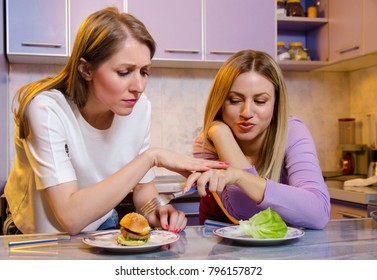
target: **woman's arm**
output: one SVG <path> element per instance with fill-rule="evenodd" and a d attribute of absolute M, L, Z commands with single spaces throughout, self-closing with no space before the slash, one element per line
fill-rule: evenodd
<path fill-rule="evenodd" d="M 135 187 L 148 170 L 154 166 L 163 167 L 179 173 L 187 177 L 194 171 L 201 172 L 207 171 L 211 168 L 224 168 L 224 164 L 217 162 L 191 158 L 191 157 L 180 155 L 173 152 L 161 149 L 150 149 L 137 157 L 114 174 L 99 182 L 93 185 L 83 189 L 78 189 L 77 182 L 75 181 L 62 184 L 45 189 L 46 194 L 50 205 L 59 221 L 64 229 L 71 234 L 77 234 L 90 223 L 101 217 L 121 202 L 126 195 Z M 154 188 L 148 187 L 149 192 L 145 197 L 138 199 L 136 203 L 138 207 L 156 195 L 157 191 Z"/>
<path fill-rule="evenodd" d="M 187 222 L 184 212 L 175 210 L 172 205 L 168 204 L 157 209 L 157 210 L 145 215 L 151 225 L 158 227 L 162 227 L 164 229 L 175 232 L 182 230 L 186 226 Z M 158 195 L 158 192 L 155 186 L 154 182 L 144 184 L 140 184 L 134 188 L 133 193 L 133 198 L 135 207 L 139 210 L 143 206 L 151 199 Z"/>
<path fill-rule="evenodd" d="M 303 123 L 298 120 L 290 119 L 289 126 L 288 147 L 287 147 L 285 164 L 282 170 L 282 182 L 275 182 L 268 180 L 259 177 L 255 168 L 251 168 L 242 170 L 231 168 L 227 170 L 211 170 L 193 179 L 198 181 L 198 185 L 203 186 L 210 181 L 210 191 L 219 193 L 223 192 L 226 185 L 228 185 L 223 196 L 223 202 L 228 211 L 236 218 L 245 218 L 254 214 L 259 211 L 270 207 L 281 215 L 285 221 L 293 225 L 302 226 L 308 228 L 319 229 L 324 227 L 329 219 L 329 212 L 330 206 L 328 190 L 324 181 L 316 152 L 315 145 L 310 133 Z M 200 187 L 200 194 L 205 195 L 204 188 Z M 228 137 L 227 142 L 221 141 L 220 144 L 229 142 L 232 139 Z M 231 161 L 228 157 L 225 161 Z"/>
<path fill-rule="evenodd" d="M 221 161 L 228 162 L 232 167 L 239 168 L 250 168 L 252 165 L 248 160 L 244 154 L 236 141 L 230 128 L 230 127 L 223 122 L 219 121 L 214 121 L 211 126 L 208 132 L 208 135 L 214 145 L 219 158 Z"/>

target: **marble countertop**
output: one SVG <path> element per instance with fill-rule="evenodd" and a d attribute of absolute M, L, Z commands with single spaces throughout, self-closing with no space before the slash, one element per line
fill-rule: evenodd
<path fill-rule="evenodd" d="M 37 235 L 9 236 L 0 236 L 0 259 L 80 259 L 84 260 L 95 259 L 121 259 L 161 260 L 180 259 L 200 260 L 233 259 L 293 259 L 316 260 L 339 259 L 349 259 L 356 260 L 377 259 L 377 222 L 370 218 L 356 219 L 331 220 L 324 230 L 305 230 L 304 236 L 276 245 L 269 246 L 241 245 L 231 240 L 213 235 L 213 227 L 201 226 L 195 226 L 187 227 L 180 235 L 180 239 L 172 244 L 160 247 L 153 251 L 140 253 L 115 253 L 87 245 L 82 242 L 83 235 L 72 236 L 70 240 L 66 240 L 46 246 L 19 250 L 10 250 L 7 242 L 28 238 L 42 238 Z"/>

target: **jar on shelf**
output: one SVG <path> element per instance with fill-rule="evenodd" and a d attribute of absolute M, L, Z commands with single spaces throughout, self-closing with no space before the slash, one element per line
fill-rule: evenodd
<path fill-rule="evenodd" d="M 310 58 L 307 52 L 304 50 L 301 42 L 291 42 L 289 45 L 289 52 L 291 59 L 291 60 L 298 61 L 305 61 L 310 60 Z"/>
<path fill-rule="evenodd" d="M 305 17 L 305 13 L 300 0 L 287 0 L 286 3 L 286 10 L 287 16 Z"/>
<path fill-rule="evenodd" d="M 289 52 L 287 47 L 286 47 L 284 42 L 280 41 L 278 42 L 277 43 L 277 58 L 279 61 L 290 60 L 291 58 L 291 56 Z"/>
<path fill-rule="evenodd" d="M 276 11 L 277 16 L 285 16 L 286 14 L 286 9 L 285 4 L 283 0 L 277 0 L 277 11 L 276 9 L 277 13 Z"/>

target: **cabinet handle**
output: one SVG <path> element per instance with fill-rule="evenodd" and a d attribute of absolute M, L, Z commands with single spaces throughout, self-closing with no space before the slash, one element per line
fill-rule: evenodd
<path fill-rule="evenodd" d="M 199 216 L 199 212 L 185 212 L 185 214 L 187 217 L 190 216 Z"/>
<path fill-rule="evenodd" d="M 165 52 L 174 53 L 200 53 L 200 51 L 199 50 L 187 49 L 165 49 Z"/>
<path fill-rule="evenodd" d="M 211 53 L 209 54 L 228 54 L 232 55 L 230 54 L 234 54 L 237 52 L 235 51 L 226 51 L 218 50 L 214 50 L 209 52 Z"/>
<path fill-rule="evenodd" d="M 339 214 L 345 217 L 354 218 L 364 218 L 364 216 L 351 213 L 350 212 L 338 211 L 338 215 Z"/>
<path fill-rule="evenodd" d="M 62 46 L 62 44 L 54 43 L 45 43 L 41 42 L 43 43 L 33 42 L 22 42 L 22 46 L 26 46 L 41 47 L 59 48 L 63 47 Z"/>
<path fill-rule="evenodd" d="M 341 49 L 337 50 L 336 52 L 340 54 L 346 53 L 349 52 L 356 50 L 358 50 L 360 47 L 356 45 L 354 46 L 348 47 Z"/>

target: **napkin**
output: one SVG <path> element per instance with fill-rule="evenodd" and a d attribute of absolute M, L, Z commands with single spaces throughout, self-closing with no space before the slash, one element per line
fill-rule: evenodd
<path fill-rule="evenodd" d="M 372 176 L 370 177 L 365 179 L 361 178 L 353 179 L 345 181 L 343 187 L 344 190 L 348 190 L 365 193 L 370 193 L 372 194 L 377 193 L 377 176 Z"/>

